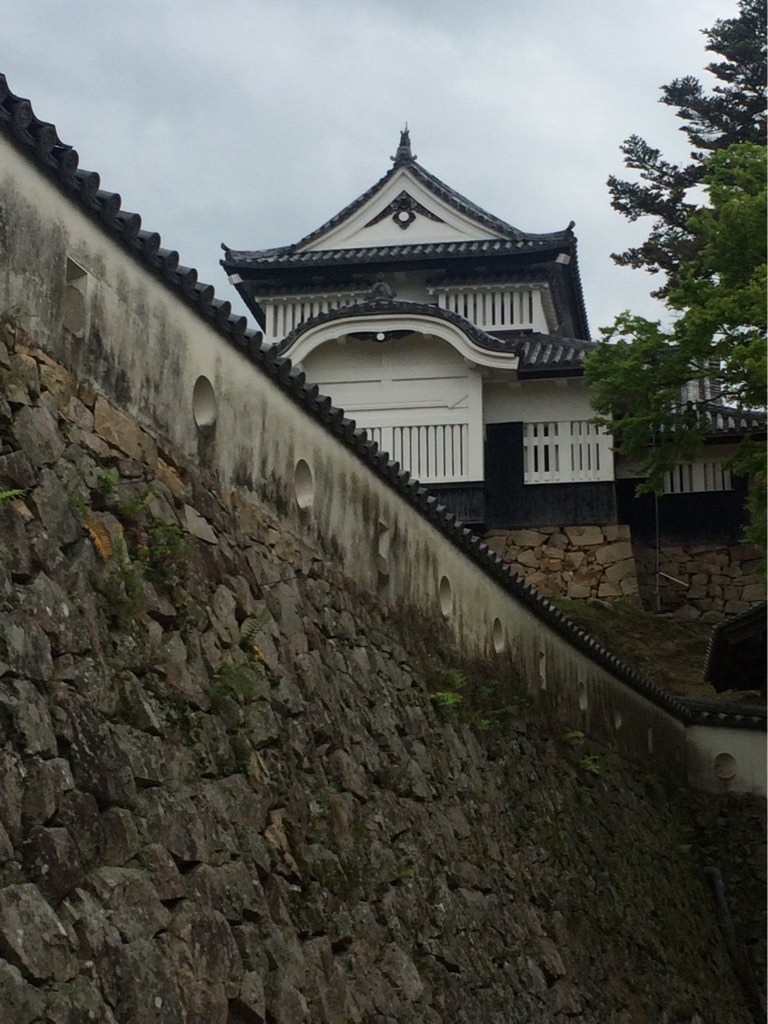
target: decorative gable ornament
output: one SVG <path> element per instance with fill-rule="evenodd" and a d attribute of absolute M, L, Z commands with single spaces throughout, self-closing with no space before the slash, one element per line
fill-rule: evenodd
<path fill-rule="evenodd" d="M 396 198 L 390 202 L 387 206 L 364 225 L 367 228 L 375 225 L 390 215 L 393 222 L 400 228 L 404 230 L 408 228 L 416 218 L 417 214 L 439 223 L 446 223 L 443 219 L 435 214 L 411 196 L 406 190 L 402 190 Z"/>

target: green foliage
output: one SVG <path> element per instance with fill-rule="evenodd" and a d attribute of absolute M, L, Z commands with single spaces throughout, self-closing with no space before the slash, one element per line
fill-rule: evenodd
<path fill-rule="evenodd" d="M 143 602 L 142 586 L 145 566 L 141 560 L 132 559 L 124 544 L 122 549 L 112 562 L 110 571 L 106 574 L 104 582 L 104 594 L 106 607 L 109 617 L 120 626 L 124 628 L 129 624 L 141 607 Z"/>
<path fill-rule="evenodd" d="M 600 760 L 597 755 L 586 755 L 580 759 L 579 766 L 587 773 L 597 776 L 601 774 L 602 768 Z"/>
<path fill-rule="evenodd" d="M 155 522 L 148 529 L 145 543 L 139 546 L 138 555 L 145 567 L 147 576 L 151 581 L 168 586 L 176 585 L 183 579 L 190 554 L 190 546 L 188 538 L 178 525 Z"/>
<path fill-rule="evenodd" d="M 442 678 L 444 688 L 431 693 L 430 698 L 436 706 L 445 709 L 454 708 L 462 704 L 464 699 L 462 691 L 467 685 L 466 676 L 454 669 L 449 669 L 444 671 Z"/>
<path fill-rule="evenodd" d="M 105 504 L 111 500 L 115 495 L 120 476 L 115 468 L 99 470 L 96 475 L 96 484 L 95 489 L 97 497 Z"/>
<path fill-rule="evenodd" d="M 132 499 L 118 502 L 115 508 L 120 519 L 131 519 L 136 517 L 146 506 L 152 493 L 149 488 L 144 488 Z"/>
<path fill-rule="evenodd" d="M 742 143 L 716 152 L 707 163 L 704 178 L 710 202 L 687 216 L 687 231 L 696 241 L 695 251 L 685 265 L 679 268 L 667 291 L 667 304 L 678 316 L 671 330 L 663 330 L 659 324 L 624 312 L 602 334 L 601 342 L 586 360 L 585 370 L 598 420 L 613 433 L 615 450 L 631 459 L 639 459 L 638 474 L 647 478 L 640 490 L 662 492 L 664 473 L 678 463 L 696 459 L 711 431 L 711 415 L 724 405 L 741 409 L 766 408 L 766 240 L 764 226 L 766 202 L 766 148 Z M 733 460 L 733 469 L 751 476 L 751 506 L 757 517 L 750 539 L 765 545 L 765 518 L 761 513 L 765 479 L 765 448 L 750 446 Z M 692 400 L 681 390 L 694 383 L 698 386 L 698 399 Z"/>
<path fill-rule="evenodd" d="M 655 294 L 664 295 L 697 252 L 700 242 L 689 220 L 695 209 L 693 189 L 704 179 L 709 155 L 739 142 L 765 146 L 766 17 L 764 0 L 740 0 L 738 17 L 718 21 L 705 34 L 708 40 L 707 49 L 724 59 L 709 64 L 706 69 L 718 80 L 712 92 L 706 92 L 697 78 L 685 75 L 662 88 L 661 102 L 673 108 L 682 122 L 681 129 L 695 148 L 689 163 L 683 166 L 664 160 L 659 151 L 634 134 L 621 146 L 626 168 L 637 173 L 639 180 L 607 179 L 613 207 L 632 222 L 645 217 L 652 219 L 651 233 L 645 243 L 612 257 L 620 265 L 646 269 L 653 274 L 664 274 L 667 280 Z"/>
<path fill-rule="evenodd" d="M 263 665 L 258 661 L 254 660 L 244 663 L 228 659 L 223 661 L 213 680 L 212 691 L 216 696 L 229 698 L 242 705 L 248 703 L 257 697 L 259 690 L 258 681 L 264 674 Z"/>
<path fill-rule="evenodd" d="M 457 712 L 475 731 L 486 732 L 498 726 L 503 719 L 514 713 L 518 705 L 528 700 L 527 696 L 516 694 L 495 679 L 471 678 L 456 669 L 447 669 L 442 672 L 440 680 L 442 686 L 430 694 L 430 698 L 437 708 L 447 712 Z"/>
<path fill-rule="evenodd" d="M 564 734 L 563 739 L 565 742 L 574 747 L 578 746 L 584 742 L 585 738 L 584 732 L 580 730 L 572 730 Z"/>
<path fill-rule="evenodd" d="M 0 507 L 18 498 L 23 497 L 26 493 L 26 489 L 8 489 L 10 490 L 0 491 Z"/>

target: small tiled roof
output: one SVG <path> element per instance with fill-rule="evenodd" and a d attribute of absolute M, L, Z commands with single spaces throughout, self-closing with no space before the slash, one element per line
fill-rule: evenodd
<path fill-rule="evenodd" d="M 746 431 L 766 431 L 766 410 L 747 410 L 721 405 L 711 405 L 708 409 L 706 414 L 711 424 L 711 433 L 719 435 L 732 434 L 740 436 Z"/>
<path fill-rule="evenodd" d="M 519 343 L 520 359 L 520 373 L 526 375 L 535 375 L 541 372 L 556 373 L 565 371 L 582 372 L 584 355 L 596 347 L 594 342 L 554 337 L 538 333 L 527 336 Z"/>
<path fill-rule="evenodd" d="M 504 255 L 559 248 L 568 240 L 561 236 L 527 236 L 522 238 L 473 240 L 333 249 L 300 251 L 296 245 L 257 251 L 224 249 L 227 257 L 219 262 L 229 272 L 258 267 L 314 266 L 343 265 L 350 263 L 377 263 L 456 258 L 471 256 Z"/>
<path fill-rule="evenodd" d="M 713 628 L 706 652 L 702 676 L 719 691 L 734 689 L 746 690 L 753 689 L 766 691 L 766 643 L 768 603 L 763 602 L 725 619 Z"/>
<path fill-rule="evenodd" d="M 499 338 L 478 328 L 458 313 L 430 304 L 387 298 L 380 298 L 341 307 L 309 318 L 300 324 L 284 339 L 275 346 L 277 353 L 287 353 L 301 336 L 314 327 L 336 321 L 342 321 L 354 317 L 374 317 L 384 315 L 416 315 L 442 319 L 455 325 L 478 347 L 489 351 L 502 352 L 519 357 L 519 369 L 534 377 L 542 371 L 559 371 L 568 370 L 580 372 L 584 353 L 594 347 L 593 343 L 583 342 L 536 333 L 518 337 Z"/>
<path fill-rule="evenodd" d="M 688 724 L 715 726 L 727 728 L 744 728 L 762 731 L 766 730 L 768 714 L 765 706 L 732 702 L 705 701 L 686 697 L 679 697 L 678 700 L 685 710 Z"/>
<path fill-rule="evenodd" d="M 479 329 L 459 314 L 435 305 L 388 298 L 378 298 L 337 308 L 307 319 L 290 332 L 274 349 L 280 353 L 287 352 L 303 334 L 312 328 L 329 322 L 340 321 L 353 317 L 374 317 L 383 315 L 426 316 L 447 321 L 460 328 L 478 347 L 491 351 L 506 352 L 512 355 L 517 355 L 517 341 L 503 341 Z"/>
<path fill-rule="evenodd" d="M 308 384 L 304 374 L 292 370 L 290 361 L 262 345 L 261 333 L 248 329 L 245 317 L 232 317 L 230 304 L 214 298 L 214 287 L 198 282 L 195 269 L 180 266 L 177 252 L 161 248 L 159 234 L 142 230 L 140 216 L 122 211 L 120 195 L 99 190 L 99 174 L 78 169 L 78 153 L 59 139 L 55 127 L 35 117 L 30 102 L 11 93 L 4 75 L 0 74 L 0 132 L 63 193 L 67 200 L 80 207 L 111 239 L 124 247 L 145 269 L 172 291 L 275 384 L 322 429 L 332 434 L 460 551 L 549 628 L 565 638 L 575 648 L 657 706 L 684 722 L 692 721 L 692 713 L 679 698 L 667 694 L 596 641 L 525 580 L 449 512 L 420 484 L 386 454 L 315 386 Z"/>

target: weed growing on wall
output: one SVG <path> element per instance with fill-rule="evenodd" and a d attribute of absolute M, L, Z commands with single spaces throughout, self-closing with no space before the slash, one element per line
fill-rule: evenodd
<path fill-rule="evenodd" d="M 440 678 L 440 688 L 430 693 L 430 698 L 436 707 L 445 712 L 455 712 L 475 730 L 479 732 L 484 732 L 497 728 L 503 720 L 511 716 L 519 705 L 527 701 L 526 696 L 513 693 L 509 687 L 503 685 L 496 679 L 473 678 L 454 668 L 449 668 L 442 671 Z"/>
<path fill-rule="evenodd" d="M 23 497 L 26 493 L 26 489 L 8 489 L 10 490 L 0 491 L 0 507 L 5 505 L 18 498 Z"/>

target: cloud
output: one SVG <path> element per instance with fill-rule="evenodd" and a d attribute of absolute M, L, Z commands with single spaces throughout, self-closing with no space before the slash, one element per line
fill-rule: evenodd
<path fill-rule="evenodd" d="M 656 308 L 647 296 L 655 282 L 644 274 L 613 267 L 609 254 L 645 237 L 645 226 L 628 224 L 611 210 L 604 179 L 622 169 L 618 145 L 636 131 L 674 158 L 685 157 L 686 147 L 673 111 L 658 104 L 659 87 L 678 75 L 700 74 L 708 59 L 700 30 L 736 12 L 736 0 L 689 0 L 683 5 L 660 0 L 553 0 L 537 7 L 507 0 L 421 0 L 329 0 L 321 6 L 300 0 L 232 0 L 226 7 L 198 1 L 82 0 L 76 7 L 51 0 L 7 0 L 1 63 L 14 92 L 29 96 L 39 117 L 56 123 L 61 137 L 79 150 L 82 166 L 100 171 L 104 187 L 121 192 L 125 207 L 134 211 L 227 299 L 238 301 L 218 265 L 220 242 L 254 249 L 295 241 L 337 212 L 386 172 L 403 122 L 410 121 L 415 152 L 425 167 L 487 209 L 529 231 L 550 231 L 576 220 L 588 312 L 593 326 L 606 323 L 622 308 L 648 313 Z"/>

